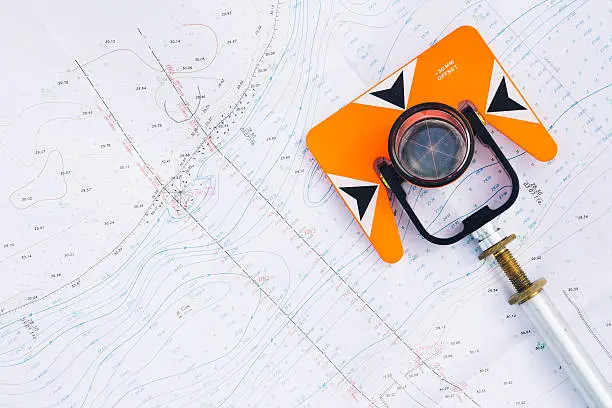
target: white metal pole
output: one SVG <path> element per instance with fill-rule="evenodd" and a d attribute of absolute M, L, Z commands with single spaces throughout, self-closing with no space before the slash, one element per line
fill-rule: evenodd
<path fill-rule="evenodd" d="M 537 295 L 523 303 L 521 306 L 541 336 L 562 364 L 574 385 L 591 408 L 612 408 L 612 394 L 608 383 L 573 333 L 565 320 L 543 289 Z"/>

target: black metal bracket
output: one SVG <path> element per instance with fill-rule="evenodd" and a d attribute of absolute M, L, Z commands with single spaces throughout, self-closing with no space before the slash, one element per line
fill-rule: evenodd
<path fill-rule="evenodd" d="M 463 229 L 453 237 L 443 238 L 437 237 L 427 232 L 425 228 L 406 199 L 406 193 L 402 187 L 404 180 L 388 162 L 383 160 L 376 164 L 382 181 L 397 199 L 421 235 L 430 242 L 440 245 L 449 245 L 457 242 L 475 231 L 501 214 L 512 206 L 518 197 L 519 189 L 519 183 L 518 176 L 505 156 L 493 139 L 478 115 L 470 105 L 460 111 L 469 123 L 475 136 L 485 145 L 490 148 L 512 181 L 512 188 L 509 199 L 498 208 L 492 209 L 486 205 L 463 220 L 462 219 Z"/>

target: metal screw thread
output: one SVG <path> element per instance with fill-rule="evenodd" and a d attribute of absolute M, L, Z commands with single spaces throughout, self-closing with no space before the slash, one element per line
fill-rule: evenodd
<path fill-rule="evenodd" d="M 506 247 L 493 255 L 499 264 L 504 272 L 511 282 L 514 287 L 519 293 L 531 286 L 532 283 L 511 253 Z"/>

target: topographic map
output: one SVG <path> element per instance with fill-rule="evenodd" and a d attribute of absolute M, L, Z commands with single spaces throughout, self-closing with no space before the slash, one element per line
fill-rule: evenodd
<path fill-rule="evenodd" d="M 56 2 L 3 2 L 0 17 L 2 75 L 0 79 L 0 152 L 2 229 L 0 239 L 0 407 L 584 407 L 564 372 L 519 308 L 506 304 L 511 291 L 493 262 L 478 261 L 476 243 L 469 239 L 445 248 L 424 241 L 400 210 L 396 213 L 406 254 L 392 266 L 381 261 L 306 148 L 305 135 L 313 126 L 460 25 L 476 26 L 559 144 L 559 154 L 552 162 L 540 163 L 498 133 L 493 134 L 519 174 L 522 189 L 516 204 L 500 218 L 500 226 L 519 235 L 512 248 L 532 278 L 549 278 L 548 292 L 607 378 L 612 378 L 611 170 L 612 102 L 612 2 L 608 0 L 219 0 L 194 2 L 61 0 Z M 473 177 L 486 184 L 486 169 Z"/>

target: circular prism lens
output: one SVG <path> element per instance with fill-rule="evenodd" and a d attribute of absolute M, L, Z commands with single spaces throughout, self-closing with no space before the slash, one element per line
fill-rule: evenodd
<path fill-rule="evenodd" d="M 414 184 L 423 187 L 436 187 L 445 185 L 455 180 L 465 171 L 473 154 L 473 138 L 470 126 L 460 113 L 454 109 L 446 105 L 435 103 L 426 103 L 413 107 L 402 114 L 396 121 L 392 128 L 389 143 L 390 156 L 393 165 L 402 177 Z"/>

